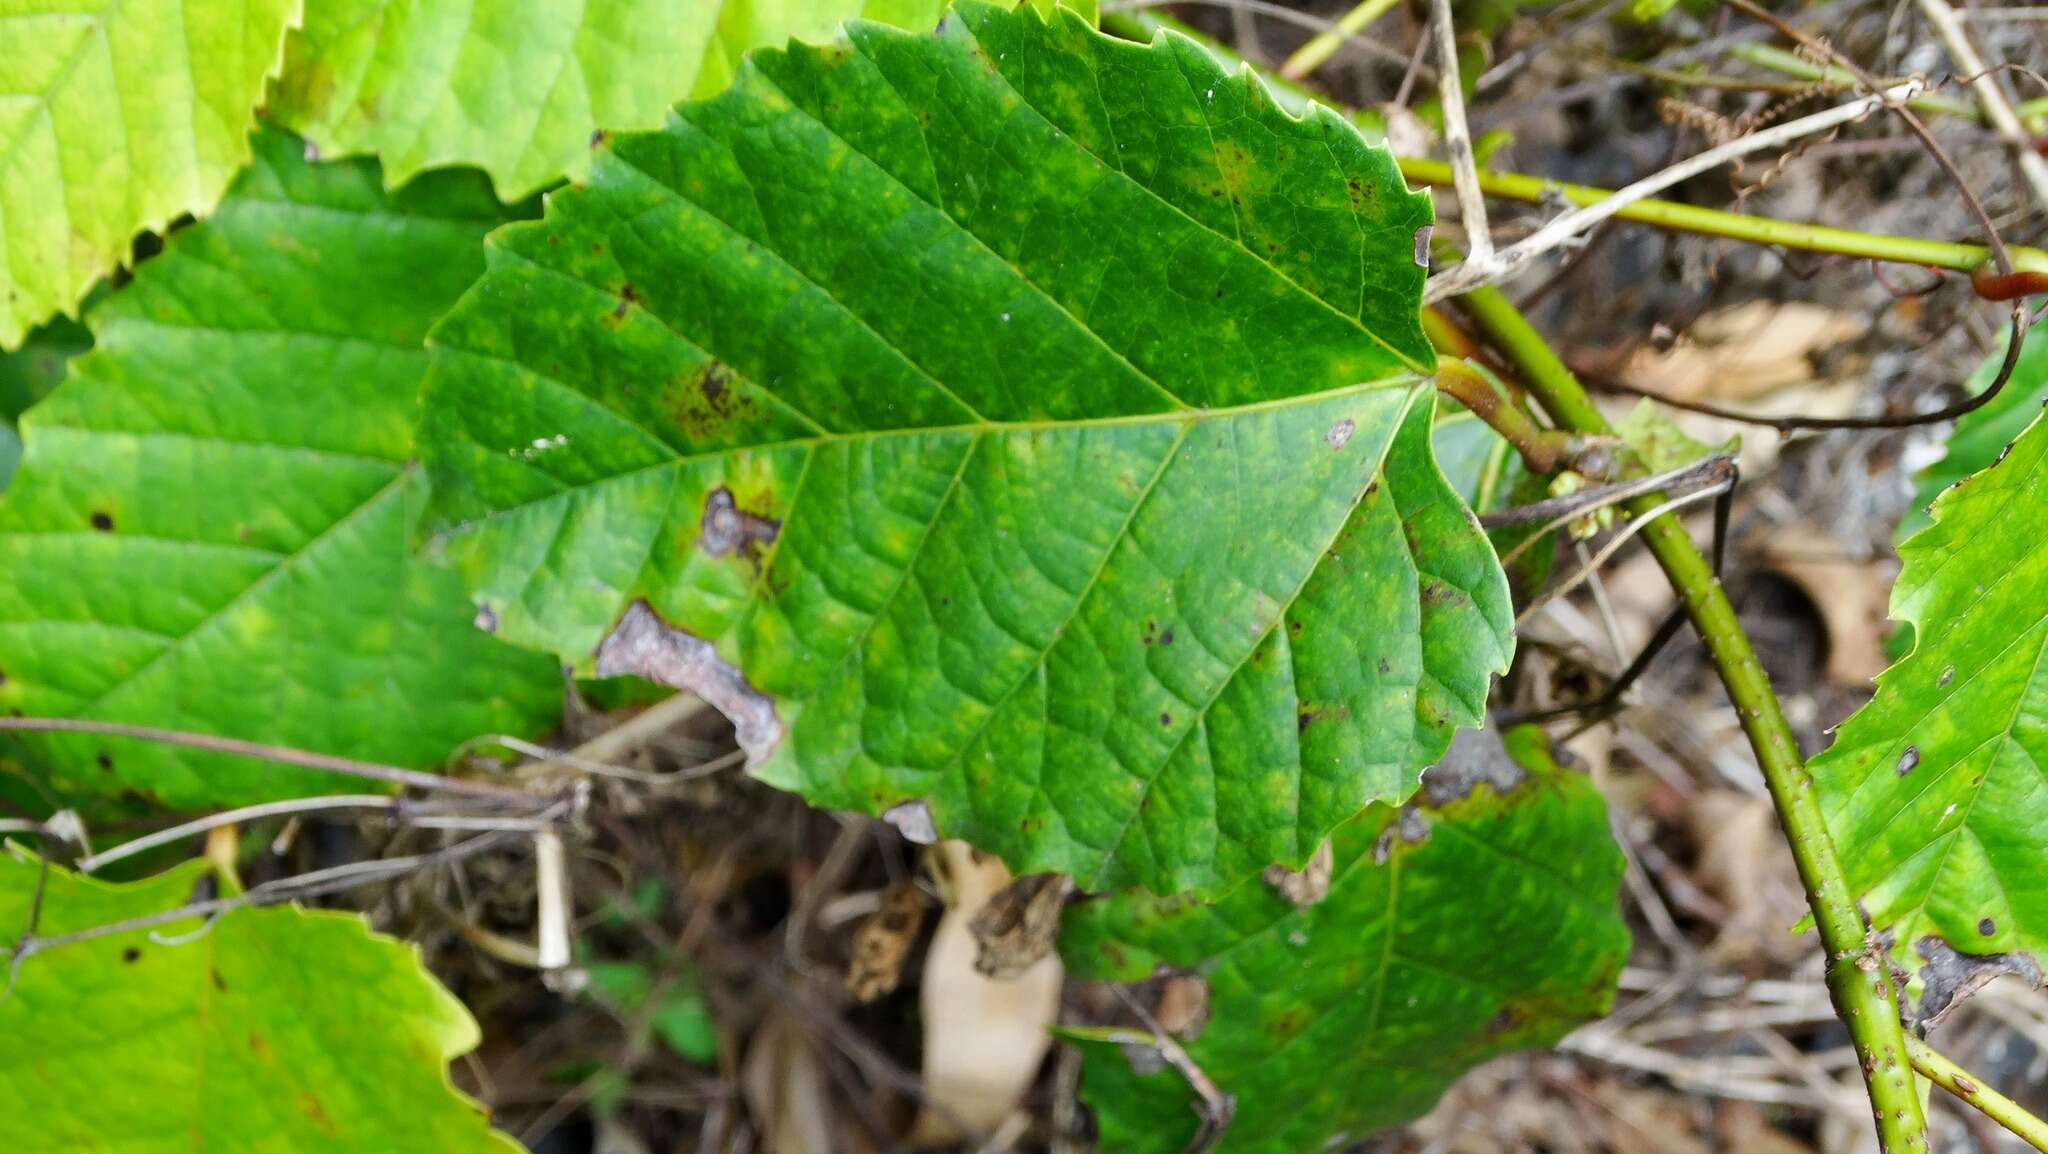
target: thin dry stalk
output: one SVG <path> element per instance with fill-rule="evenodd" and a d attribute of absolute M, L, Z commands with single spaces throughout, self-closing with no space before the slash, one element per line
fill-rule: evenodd
<path fill-rule="evenodd" d="M 1926 86 L 1916 78 L 1875 94 L 1733 140 L 1675 164 L 1617 191 L 1614 195 L 1559 216 L 1523 240 L 1497 252 L 1487 261 L 1467 260 L 1428 281 L 1424 293 L 1425 303 L 1433 303 L 1508 280 L 1522 272 L 1536 257 L 1571 243 L 1585 232 L 1629 206 L 1719 165 L 1761 151 L 1781 149 L 1795 142 L 1863 118 L 1879 108 L 1899 104 L 1920 94 Z"/>
<path fill-rule="evenodd" d="M 2034 142 L 1998 84 L 1995 70 L 1989 69 L 1974 47 L 1955 10 L 1944 0 L 1917 0 L 1919 11 L 1943 42 L 1959 73 L 1968 78 L 1968 83 L 1993 131 L 2011 147 L 2020 172 L 2031 189 L 2037 210 L 2048 210 L 2048 160 L 2034 150 Z"/>

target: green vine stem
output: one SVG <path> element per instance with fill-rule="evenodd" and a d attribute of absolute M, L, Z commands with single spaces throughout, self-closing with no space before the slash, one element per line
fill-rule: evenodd
<path fill-rule="evenodd" d="M 1760 244 L 1973 273 L 1991 258 L 1987 246 L 1858 232 L 1835 227 L 1757 217 L 1655 199 L 1643 199 L 1620 210 L 1615 216 L 1669 230 L 1717 236 Z M 1611 190 L 1558 182 L 1533 175 L 1480 171 L 1479 186 L 1488 195 L 1538 204 L 1555 195 L 1577 206 L 1589 205 L 1612 195 Z M 1419 183 L 1448 187 L 1454 182 L 1449 164 L 1429 159 L 1399 158 L 1403 175 Z M 2008 249 L 2016 272 L 2048 278 L 2048 251 L 2009 244 Z"/>
<path fill-rule="evenodd" d="M 1298 79 L 1312 72 L 1331 57 L 1350 37 L 1355 36 L 1397 6 L 1400 0 L 1363 0 L 1330 27 L 1305 43 L 1284 61 L 1279 69 L 1279 76 L 1289 79 Z"/>
<path fill-rule="evenodd" d="M 1586 439 L 1561 430 L 1542 427 L 1502 389 L 1477 370 L 1459 359 L 1440 360 L 1435 380 L 1438 390 L 1457 400 L 1516 449 L 1532 473 L 1548 474 L 1564 466 L 1578 453 Z"/>
<path fill-rule="evenodd" d="M 2048 1123 L 2005 1096 L 1978 1081 L 1965 1070 L 1921 1040 L 1908 1036 L 1907 1046 L 1913 1067 L 1929 1079 L 2036 1149 L 2048 1154 Z"/>
<path fill-rule="evenodd" d="M 1850 1032 L 1862 1065 L 1883 1149 L 1889 1154 L 1904 1154 L 1927 1149 L 1922 1104 L 1912 1077 L 1893 979 L 1883 951 L 1873 944 L 1834 847 L 1799 750 L 1772 687 L 1711 566 L 1674 518 L 1659 517 L 1642 532 L 1643 539 L 1679 594 L 1722 679 L 1762 769 L 1792 849 L 1827 955 L 1827 982 L 1837 1012 Z M 1482 335 L 1516 368 L 1533 398 L 1560 428 L 1588 435 L 1613 435 L 1612 426 L 1537 330 L 1496 290 L 1482 287 L 1457 300 Z M 1623 505 L 1635 517 L 1651 512 L 1666 501 L 1662 494 L 1647 494 Z"/>

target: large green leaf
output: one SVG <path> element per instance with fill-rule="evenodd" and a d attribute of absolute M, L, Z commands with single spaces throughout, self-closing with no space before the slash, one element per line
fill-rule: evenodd
<path fill-rule="evenodd" d="M 374 153 L 384 162 L 386 178 L 396 184 L 427 168 L 461 164 L 484 168 L 507 199 L 519 198 L 586 169 L 594 131 L 653 129 L 677 99 L 716 92 L 730 82 L 746 50 L 796 37 L 824 40 L 847 18 L 865 17 L 922 30 L 936 21 L 941 0 L 633 0 L 572 4 L 543 0 L 516 0 L 479 6 L 466 0 L 331 0 L 310 5 L 303 28 L 288 41 L 286 70 L 273 97 L 271 113 L 331 154 Z"/>
<path fill-rule="evenodd" d="M 855 24 L 849 44 L 758 53 L 728 94 L 680 108 L 662 133 L 615 138 L 584 187 L 551 197 L 546 223 L 496 233 L 487 277 L 439 327 L 422 437 L 450 559 L 505 636 L 608 671 L 656 673 L 710 695 L 736 717 L 760 776 L 827 806 L 879 811 L 922 798 L 940 828 L 1030 869 L 1067 871 L 1089 887 L 1218 888 L 1277 860 L 1303 861 L 1330 828 L 1374 799 L 1405 797 L 1459 722 L 1474 722 L 1512 643 L 1504 580 L 1484 537 L 1428 456 L 1432 355 L 1417 322 L 1416 232 L 1430 221 L 1427 198 L 1405 191 L 1390 157 L 1330 113 L 1293 120 L 1182 37 L 1142 46 L 1102 37 L 1069 12 L 1053 21 L 972 4 L 947 18 L 935 37 Z"/>
<path fill-rule="evenodd" d="M 299 0 L 251 0 L 234 4 L 188 3 L 183 0 L 90 0 L 65 8 L 40 0 L 0 0 L 0 348 L 14 348 L 30 328 L 58 311 L 72 311 L 98 278 L 122 262 L 137 231 L 163 228 L 180 215 L 208 211 L 249 155 L 247 139 L 266 78 L 277 72 L 286 26 L 298 16 Z"/>
<path fill-rule="evenodd" d="M 2044 882 L 2042 848 L 2048 841 L 2048 577 L 2048 422 L 2037 405 L 2034 420 L 1994 466 L 1952 486 L 1933 505 L 1931 525 L 1900 547 L 1904 564 L 1891 599 L 1893 617 L 1913 623 L 1918 640 L 1912 653 L 1879 677 L 1876 696 L 1842 726 L 1832 747 L 1810 765 L 1833 833 L 1853 883 L 1877 927 L 1893 931 L 1901 949 L 1932 934 L 1969 953 L 2041 951 L 2048 946 L 2048 882 Z"/>
<path fill-rule="evenodd" d="M 1609 835 L 1604 804 L 1587 779 L 1550 762 L 1534 729 L 1510 733 L 1522 764 L 1510 761 L 1494 731 L 1463 731 L 1442 767 L 1425 775 L 1425 795 L 1408 809 L 1375 806 L 1334 832 L 1331 881 L 1322 900 L 1300 908 L 1265 881 L 1252 881 L 1211 906 L 1135 893 L 1070 908 L 1062 934 L 1061 951 L 1075 976 L 1135 982 L 1162 968 L 1201 976 L 1208 988 L 1206 1024 L 1185 1049 L 1197 1065 L 1238 1107 L 1216 1151 L 1284 1154 L 1329 1149 L 1425 1113 L 1453 1080 L 1473 1065 L 1510 1050 L 1551 1044 L 1572 1027 L 1606 1011 L 1630 943 L 1614 899 L 1624 864 Z M 1097 1114 L 1103 1150 L 1171 1154 L 1187 1147 L 1197 1124 L 1188 1083 L 1170 1067 L 1139 1073 L 1115 1044 L 1086 1043 L 1083 1092 Z"/>
<path fill-rule="evenodd" d="M 57 947 L 24 960 L 0 1015 L 0 1150 L 31 1152 L 170 1154 L 231 1151 L 241 1154 L 510 1154 L 520 1147 L 490 1128 L 484 1110 L 449 1086 L 445 1063 L 478 1044 L 478 1028 L 463 1007 L 426 972 L 414 947 L 371 933 L 359 915 L 284 907 L 227 913 L 205 930 L 193 919 Z M 186 903 L 205 866 L 194 862 L 141 882 L 117 886 L 52 868 L 43 893 L 37 933 L 56 936 L 167 912 Z M 40 866 L 17 850 L 0 853 L 0 938 L 11 946 L 27 926 Z"/>
<path fill-rule="evenodd" d="M 454 577 L 411 559 L 409 530 L 425 498 L 422 472 L 409 464 L 426 327 L 480 271 L 482 235 L 505 218 L 475 173 L 420 182 L 399 197 L 385 197 L 371 164 L 306 165 L 298 141 L 272 133 L 258 138 L 257 159 L 210 222 L 185 231 L 90 315 L 98 348 L 73 362 L 69 379 L 24 418 L 25 460 L 0 508 L 0 709 L 191 729 L 401 764 L 432 765 L 469 735 L 544 727 L 559 690 L 549 663 L 477 633 Z M 77 787 L 140 790 L 177 806 L 296 795 L 332 784 L 325 776 L 161 746 L 68 735 L 31 742 L 49 772 Z"/>

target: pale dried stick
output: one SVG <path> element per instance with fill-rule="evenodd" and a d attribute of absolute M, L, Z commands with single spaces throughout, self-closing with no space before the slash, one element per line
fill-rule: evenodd
<path fill-rule="evenodd" d="M 1917 0 L 1919 10 L 1943 42 L 1959 74 L 1967 80 L 1992 129 L 2011 147 L 2020 171 L 2033 192 L 2037 211 L 2048 210 L 2048 160 L 2034 150 L 2034 142 L 1998 84 L 1995 70 L 1989 69 L 1972 44 L 1955 11 L 1945 0 Z"/>
<path fill-rule="evenodd" d="M 1512 278 L 1537 256 L 1562 246 L 1628 206 L 1729 161 L 1757 152 L 1782 148 L 1791 143 L 1859 119 L 1880 108 L 1908 100 L 1924 91 L 1924 83 L 1914 78 L 1877 94 L 1861 97 L 1830 109 L 1753 133 L 1708 150 L 1618 190 L 1615 194 L 1557 217 L 1520 242 L 1498 251 L 1488 261 L 1467 260 L 1428 281 L 1424 294 L 1425 303 L 1432 303 Z"/>
<path fill-rule="evenodd" d="M 1445 146 L 1452 169 L 1463 229 L 1466 235 L 1467 263 L 1491 261 L 1494 252 L 1464 104 L 1450 0 L 1433 0 L 1432 30 L 1439 62 L 1439 84 Z"/>

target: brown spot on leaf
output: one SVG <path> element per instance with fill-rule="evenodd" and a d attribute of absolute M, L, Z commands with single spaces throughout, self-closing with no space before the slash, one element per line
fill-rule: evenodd
<path fill-rule="evenodd" d="M 142 951 L 137 947 L 131 946 L 126 948 L 122 952 L 122 961 L 126 964 L 134 964 L 138 962 L 142 955 Z"/>
<path fill-rule="evenodd" d="M 759 570 L 762 562 L 761 547 L 773 543 L 779 535 L 782 520 L 756 514 L 740 508 L 731 490 L 720 485 L 708 495 L 700 524 L 698 547 L 711 556 L 738 554 Z"/>
<path fill-rule="evenodd" d="M 1898 776 L 1903 777 L 1910 773 L 1920 763 L 1920 755 L 1916 745 L 1908 745 L 1895 765 L 1895 771 Z"/>
<path fill-rule="evenodd" d="M 1128 954 L 1121 944 L 1114 941 L 1105 941 L 1101 944 L 1099 952 L 1108 963 L 1112 972 L 1122 970 L 1128 966 L 1129 962 Z"/>
<path fill-rule="evenodd" d="M 114 521 L 111 515 L 103 511 L 93 511 L 90 516 L 90 523 L 93 529 L 103 532 L 111 532 L 114 527 Z"/>
<path fill-rule="evenodd" d="M 637 289 L 630 283 L 622 283 L 618 291 L 618 302 L 609 314 L 611 322 L 620 322 L 632 307 L 639 302 L 640 296 Z"/>
<path fill-rule="evenodd" d="M 713 360 L 668 386 L 665 390 L 673 420 L 693 439 L 716 440 L 730 422 L 752 418 L 759 406 L 751 395 L 738 387 L 739 378 L 731 368 Z"/>
<path fill-rule="evenodd" d="M 1429 580 L 1424 583 L 1419 593 L 1419 599 L 1422 605 L 1440 604 L 1467 600 L 1466 594 L 1441 580 Z"/>
<path fill-rule="evenodd" d="M 303 1112 L 314 1125 L 327 1134 L 332 1135 L 338 1132 L 333 1122 L 329 1119 L 319 1098 L 311 1092 L 304 1092 L 300 1098 L 300 1105 Z"/>
<path fill-rule="evenodd" d="M 1355 422 L 1348 417 L 1334 422 L 1326 432 L 1323 438 L 1324 443 L 1334 450 L 1340 450 L 1348 443 L 1355 431 Z"/>
<path fill-rule="evenodd" d="M 1351 716 L 1348 705 L 1339 704 L 1331 706 L 1303 706 L 1297 713 L 1297 732 L 1304 732 L 1313 724 L 1327 720 L 1346 720 Z"/>

